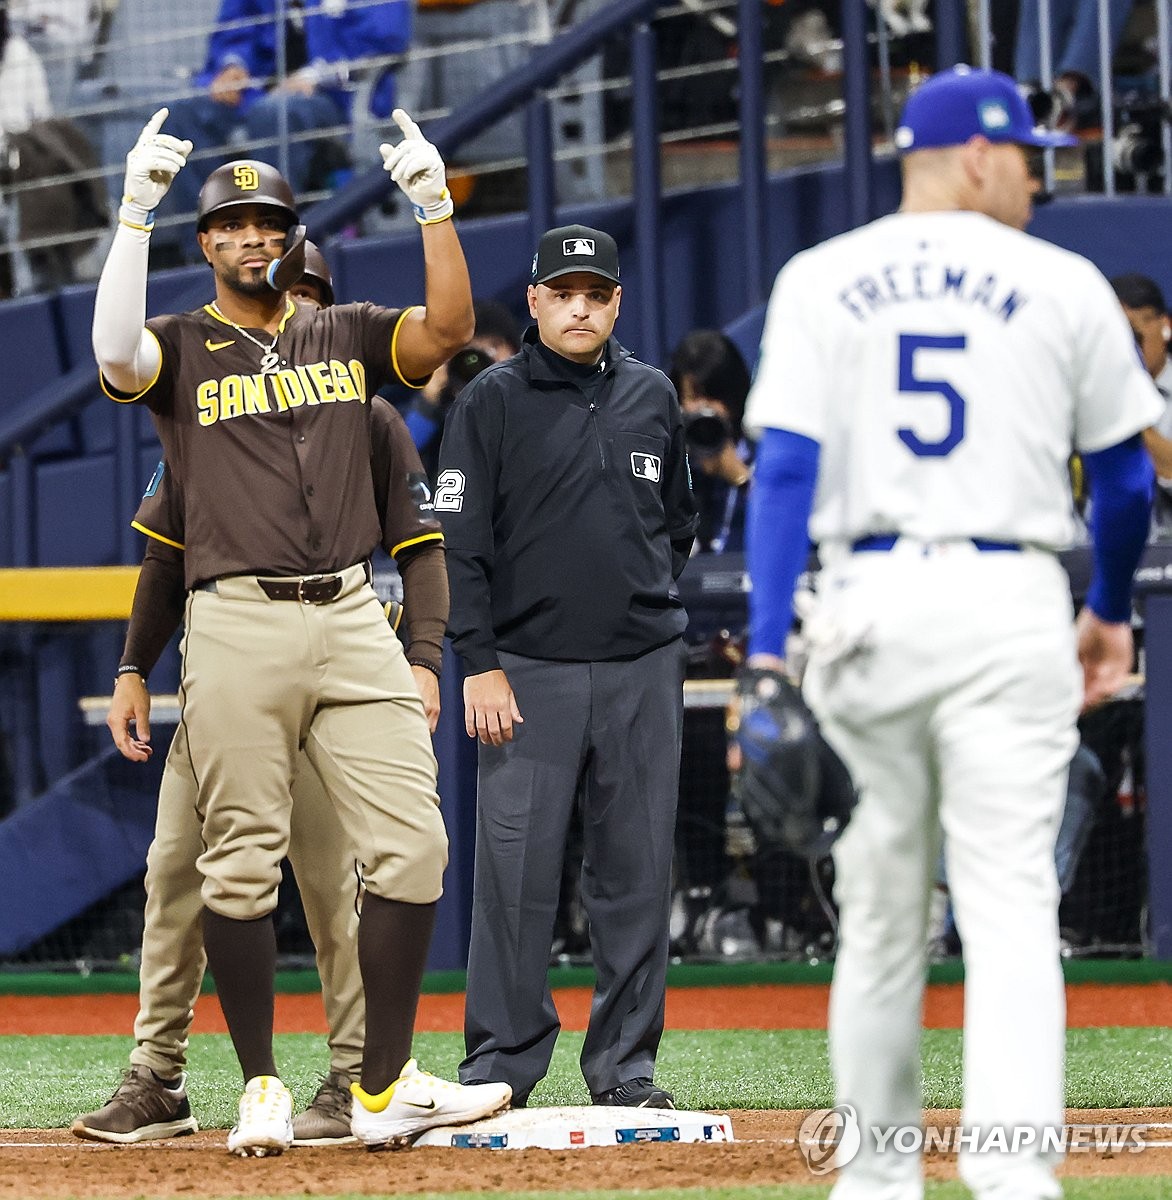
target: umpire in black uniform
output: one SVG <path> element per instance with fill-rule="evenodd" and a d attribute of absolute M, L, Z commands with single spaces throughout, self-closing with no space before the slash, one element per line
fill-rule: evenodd
<path fill-rule="evenodd" d="M 590 923 L 597 986 L 580 1064 L 595 1104 L 671 1107 L 672 1095 L 653 1083 L 655 1059 L 663 1028 L 671 862 L 681 743 L 685 613 L 674 584 L 691 550 L 697 523 L 676 393 L 664 373 L 638 360 L 611 336 L 621 299 L 617 247 L 606 232 L 572 225 L 542 235 L 527 298 L 536 326 L 527 331 L 521 353 L 479 374 L 455 404 L 445 426 L 434 505 L 445 525 L 452 604 L 449 632 L 465 667 L 466 731 L 479 738 L 478 821 L 462 1081 L 509 1082 L 519 1106 L 547 1072 L 560 1026 L 546 979 L 568 827 L 579 799 L 584 823 L 583 901 Z"/>

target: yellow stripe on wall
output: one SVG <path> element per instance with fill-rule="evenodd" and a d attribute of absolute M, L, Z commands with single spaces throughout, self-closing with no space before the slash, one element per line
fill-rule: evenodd
<path fill-rule="evenodd" d="M 117 566 L 113 567 L 0 568 L 0 621 L 53 621 L 124 620 L 128 618 L 139 572 L 139 566 Z"/>

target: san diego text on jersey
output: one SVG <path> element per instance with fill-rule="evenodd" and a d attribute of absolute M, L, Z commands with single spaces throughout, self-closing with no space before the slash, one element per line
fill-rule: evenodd
<path fill-rule="evenodd" d="M 302 406 L 367 399 L 365 369 L 358 359 L 347 362 L 331 359 L 327 362 L 319 362 L 282 369 L 272 373 L 236 374 L 204 380 L 196 388 L 199 423 L 204 426 L 243 415 L 285 411 Z"/>

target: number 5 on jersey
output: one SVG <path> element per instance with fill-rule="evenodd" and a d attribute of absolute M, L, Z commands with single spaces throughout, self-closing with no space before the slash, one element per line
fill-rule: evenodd
<path fill-rule="evenodd" d="M 947 380 L 919 377 L 916 368 L 916 353 L 920 350 L 960 352 L 967 348 L 965 335 L 942 336 L 921 334 L 899 334 L 899 390 L 904 393 L 929 394 L 939 396 L 948 406 L 949 423 L 945 435 L 938 441 L 925 441 L 911 427 L 901 427 L 896 431 L 899 438 L 915 455 L 923 457 L 944 457 L 951 453 L 964 437 L 966 401 Z"/>

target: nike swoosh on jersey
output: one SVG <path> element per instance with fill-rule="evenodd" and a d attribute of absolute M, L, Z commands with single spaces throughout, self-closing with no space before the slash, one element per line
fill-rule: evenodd
<path fill-rule="evenodd" d="M 218 350 L 234 344 L 234 339 L 220 342 L 213 342 L 210 338 L 205 340 L 205 348 L 209 351 L 214 352 Z"/>

